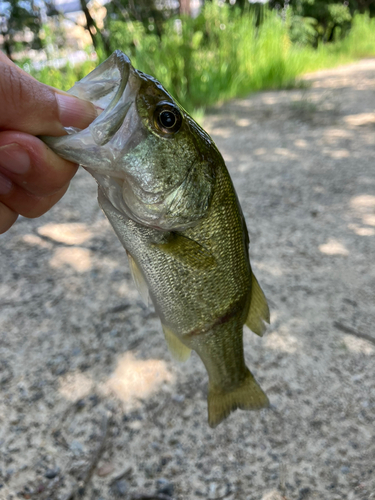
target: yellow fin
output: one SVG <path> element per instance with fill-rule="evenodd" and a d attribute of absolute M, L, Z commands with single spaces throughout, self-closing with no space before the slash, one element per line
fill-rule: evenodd
<path fill-rule="evenodd" d="M 208 269 L 217 265 L 216 260 L 213 254 L 206 248 L 192 239 L 177 233 L 171 233 L 167 242 L 159 243 L 154 243 L 157 247 L 177 260 L 191 267 L 199 269 Z"/>
<path fill-rule="evenodd" d="M 208 422 L 210 427 L 214 428 L 227 417 L 233 411 L 238 408 L 245 410 L 259 410 L 269 406 L 269 402 L 268 398 L 259 385 L 249 370 L 247 368 L 247 374 L 245 380 L 236 388 L 232 391 L 228 392 L 215 388 L 210 383 L 208 395 Z"/>
<path fill-rule="evenodd" d="M 255 333 L 262 337 L 266 329 L 264 322 L 270 323 L 270 314 L 268 305 L 264 294 L 258 282 L 253 273 L 252 274 L 251 303 L 250 302 L 249 312 L 245 324 Z"/>
<path fill-rule="evenodd" d="M 162 325 L 166 341 L 170 352 L 174 359 L 178 361 L 183 362 L 189 358 L 191 353 L 191 349 L 183 344 L 179 338 L 166 326 Z"/>
<path fill-rule="evenodd" d="M 133 258 L 129 252 L 127 252 L 128 259 L 129 261 L 129 265 L 133 279 L 138 290 L 145 304 L 149 306 L 149 293 L 147 284 L 143 275 L 141 271 Z"/>

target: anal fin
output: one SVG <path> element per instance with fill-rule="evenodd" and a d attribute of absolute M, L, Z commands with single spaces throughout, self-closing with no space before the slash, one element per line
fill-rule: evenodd
<path fill-rule="evenodd" d="M 189 358 L 191 353 L 191 349 L 183 344 L 179 338 L 173 333 L 171 329 L 170 329 L 164 325 L 162 325 L 166 341 L 170 352 L 173 358 L 181 362 L 185 362 Z"/>
<path fill-rule="evenodd" d="M 266 329 L 265 322 L 270 323 L 270 314 L 268 305 L 264 294 L 258 282 L 253 273 L 252 274 L 251 302 L 250 304 L 249 311 L 245 324 L 255 333 L 262 337 Z"/>
<path fill-rule="evenodd" d="M 135 261 L 129 252 L 127 252 L 129 263 L 130 270 L 134 281 L 137 288 L 145 304 L 149 306 L 149 293 L 148 286 L 142 273 Z"/>

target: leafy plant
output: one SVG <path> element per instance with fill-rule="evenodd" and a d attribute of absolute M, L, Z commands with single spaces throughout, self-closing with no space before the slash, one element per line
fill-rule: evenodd
<path fill-rule="evenodd" d="M 0 33 L 3 38 L 3 44 L 5 51 L 10 59 L 12 59 L 13 53 L 17 50 L 21 50 L 25 47 L 36 49 L 40 49 L 42 45 L 39 35 L 42 24 L 40 7 L 34 1 L 26 0 L 22 2 L 15 0 L 9 0 L 1 5 L 0 16 Z M 24 37 L 20 40 L 16 40 L 17 33 L 25 31 L 25 27 L 32 36 Z"/>
<path fill-rule="evenodd" d="M 358 14 L 354 16 L 351 28 L 346 37 L 339 38 L 333 43 L 318 42 L 315 49 L 307 42 L 312 32 L 306 21 L 296 20 L 289 11 L 284 19 L 275 10 L 263 9 L 259 23 L 259 13 L 255 14 L 250 11 L 246 13 L 227 5 L 207 2 L 197 18 L 184 17 L 168 19 L 164 24 L 162 36 L 149 32 L 141 21 L 124 22 L 114 19 L 107 23 L 111 34 L 110 41 L 112 47 L 123 51 L 129 55 L 135 67 L 156 77 L 189 112 L 195 113 L 216 103 L 254 91 L 270 88 L 289 88 L 296 84 L 296 78 L 303 73 L 344 63 L 357 58 L 375 54 L 375 20 L 367 15 Z M 93 62 L 87 62 L 83 65 L 73 68 L 69 65 L 62 69 L 45 68 L 40 72 L 33 72 L 34 76 L 48 84 L 66 89 L 95 66 Z M 306 24 L 301 28 L 297 22 Z M 293 28 L 298 35 L 293 36 Z"/>
<path fill-rule="evenodd" d="M 292 42 L 303 46 L 308 45 L 315 46 L 317 42 L 317 19 L 310 17 L 304 17 L 299 15 L 291 14 L 289 23 L 290 21 L 289 35 Z"/>

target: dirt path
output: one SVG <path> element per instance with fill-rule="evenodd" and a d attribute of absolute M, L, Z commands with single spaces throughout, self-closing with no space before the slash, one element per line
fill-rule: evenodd
<path fill-rule="evenodd" d="M 272 401 L 272 408 L 258 413 L 237 412 L 214 431 L 206 425 L 206 373 L 196 355 L 183 366 L 170 360 L 156 315 L 143 306 L 132 283 L 123 249 L 97 206 L 95 182 L 82 170 L 76 177 L 66 197 L 45 217 L 32 221 L 22 219 L 0 241 L 0 499 L 71 499 L 79 487 L 84 500 L 145 498 L 136 494 L 159 492 L 159 499 L 292 500 L 368 500 L 375 497 L 375 182 L 375 60 L 370 60 L 309 76 L 311 89 L 280 92 L 265 92 L 226 104 L 206 118 L 205 125 L 225 157 L 236 186 L 250 231 L 252 263 L 272 308 L 272 324 L 263 340 L 245 331 L 246 359 Z"/>

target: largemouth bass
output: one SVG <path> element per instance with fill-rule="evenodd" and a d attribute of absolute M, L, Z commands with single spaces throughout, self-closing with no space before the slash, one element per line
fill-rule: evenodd
<path fill-rule="evenodd" d="M 168 347 L 176 359 L 186 360 L 193 348 L 203 362 L 209 375 L 208 404 L 208 423 L 214 428 L 235 409 L 256 410 L 269 406 L 268 399 L 245 364 L 243 348 L 243 324 L 247 325 L 252 331 L 261 336 L 269 319 L 269 309 L 264 295 L 251 269 L 249 258 L 249 237 L 243 214 L 223 158 L 210 137 L 171 96 L 156 79 L 133 68 L 127 56 L 118 51 L 70 89 L 69 93 L 92 102 L 104 110 L 86 130 L 67 129 L 68 135 L 57 138 L 42 138 L 54 151 L 64 158 L 80 164 L 93 175 L 97 182 L 99 203 L 128 254 L 130 265 L 136 283 L 145 299 L 148 294 L 160 318 Z"/>

